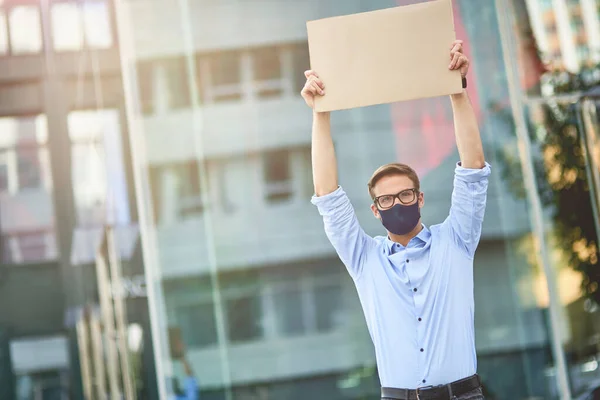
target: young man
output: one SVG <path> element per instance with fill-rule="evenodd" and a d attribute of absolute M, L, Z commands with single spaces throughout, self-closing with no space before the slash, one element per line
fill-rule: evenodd
<path fill-rule="evenodd" d="M 190 365 L 186 358 L 182 358 L 182 362 L 184 366 L 186 377 L 183 383 L 183 388 L 180 384 L 179 380 L 175 378 L 172 381 L 175 394 L 172 400 L 199 400 L 199 390 L 198 383 L 193 373 Z"/>
<path fill-rule="evenodd" d="M 323 217 L 326 234 L 355 282 L 375 349 L 383 399 L 484 399 L 477 374 L 474 329 L 473 257 L 481 235 L 490 167 L 485 161 L 477 121 L 465 90 L 451 97 L 455 126 L 455 133 L 460 160 L 455 169 L 454 186 L 449 216 L 443 223 L 428 228 L 421 223 L 420 210 L 425 204 L 416 172 L 406 165 L 397 163 L 381 166 L 373 175 L 368 183 L 369 193 L 373 199 L 372 212 L 381 221 L 387 232 L 387 236 L 370 237 L 360 227 L 349 199 L 338 184 L 336 159 L 331 135 L 329 114 L 313 112 L 312 145 L 312 160 L 315 195 L 312 200 Z M 302 95 L 308 105 L 313 109 L 315 96 L 325 95 L 326 87 L 315 71 L 307 71 Z M 460 70 L 464 79 L 470 63 L 462 51 L 462 41 L 455 41 L 451 47 L 449 70 Z"/>

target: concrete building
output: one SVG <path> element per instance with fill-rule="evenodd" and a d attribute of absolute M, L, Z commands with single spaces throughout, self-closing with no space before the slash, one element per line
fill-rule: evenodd
<path fill-rule="evenodd" d="M 169 338 L 179 331 L 187 347 L 186 353 L 205 398 L 355 398 L 378 395 L 374 353 L 353 285 L 324 235 L 319 215 L 309 201 L 312 194 L 310 151 L 311 114 L 298 94 L 304 82 L 303 71 L 309 68 L 305 22 L 313 19 L 402 5 L 404 1 L 220 1 L 151 1 L 122 1 L 118 9 L 130 123 L 135 141 L 132 147 L 139 193 L 140 219 L 157 351 L 157 370 L 163 395 L 170 391 L 171 377 L 184 375 L 181 366 L 169 347 Z M 455 3 L 457 35 L 466 39 L 473 64 L 470 93 L 479 117 L 487 157 L 496 170 L 491 180 L 483 237 L 476 259 L 476 325 L 479 369 L 490 391 L 501 398 L 552 397 L 565 390 L 558 376 L 563 361 L 554 359 L 548 319 L 564 324 L 562 340 L 569 341 L 568 319 L 564 314 L 548 316 L 548 287 L 535 255 L 536 238 L 525 188 L 513 188 L 506 174 L 522 174 L 517 154 L 521 143 L 515 131 L 506 61 L 503 57 L 502 20 L 493 1 L 472 8 L 464 0 Z M 332 120 L 341 184 L 350 196 L 363 228 L 371 235 L 383 234 L 382 227 L 371 214 L 365 185 L 374 168 L 396 159 L 413 165 L 420 174 L 427 204 L 424 216 L 427 225 L 442 222 L 448 211 L 454 165 L 458 158 L 454 143 L 451 113 L 446 98 L 336 112 Z M 518 169 L 507 173 L 507 158 L 517 159 Z"/>
<path fill-rule="evenodd" d="M 527 8 L 531 17 L 532 27 L 540 49 L 546 61 L 574 73 L 578 72 L 582 66 L 599 63 L 600 59 L 600 6 L 597 1 L 591 0 L 526 0 Z"/>
<path fill-rule="evenodd" d="M 124 258 L 133 256 L 137 241 L 135 194 L 129 186 L 132 181 L 129 144 L 124 115 L 120 58 L 111 1 L 71 2 L 5 0 L 0 6 L 0 273 L 0 399 L 32 400 L 84 398 L 81 374 L 81 333 L 77 324 L 87 308 L 98 309 L 99 298 L 106 296 L 98 290 L 95 270 L 95 258 L 105 227 L 113 226 L 122 246 L 115 253 Z M 143 322 L 143 308 L 131 322 Z"/>

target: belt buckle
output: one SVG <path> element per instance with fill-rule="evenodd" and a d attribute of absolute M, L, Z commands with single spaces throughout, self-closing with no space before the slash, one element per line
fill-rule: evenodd
<path fill-rule="evenodd" d="M 420 396 L 420 390 L 424 390 L 433 389 L 434 387 L 433 385 L 429 385 L 429 386 L 422 387 L 418 387 L 416 390 L 416 392 L 417 400 L 422 400 Z"/>

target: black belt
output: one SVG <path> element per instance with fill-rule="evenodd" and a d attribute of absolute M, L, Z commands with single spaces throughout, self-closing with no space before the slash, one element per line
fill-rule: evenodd
<path fill-rule="evenodd" d="M 479 377 L 476 373 L 475 375 L 445 385 L 421 387 L 416 390 L 408 389 L 388 388 L 384 387 L 381 389 L 382 399 L 407 400 L 450 400 L 479 388 L 481 387 L 481 382 Z"/>

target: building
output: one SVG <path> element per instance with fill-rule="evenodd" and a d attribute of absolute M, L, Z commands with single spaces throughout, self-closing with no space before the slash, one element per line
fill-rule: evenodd
<path fill-rule="evenodd" d="M 565 68 L 569 71 L 576 73 L 584 66 L 591 63 L 598 63 L 600 59 L 600 12 L 598 3 L 593 0 L 526 0 L 527 6 L 539 48 L 546 62 L 550 62 L 560 69 Z"/>
<path fill-rule="evenodd" d="M 169 342 L 181 335 L 187 349 L 185 355 L 200 383 L 203 399 L 299 398 L 358 398 L 379 394 L 373 350 L 353 285 L 324 235 L 320 218 L 309 200 L 313 192 L 310 165 L 310 113 L 298 94 L 304 82 L 303 71 L 309 68 L 305 24 L 307 20 L 402 5 L 408 1 L 280 1 L 274 2 L 158 0 L 152 2 L 122 1 L 117 3 L 129 122 L 134 140 L 132 147 L 143 246 L 155 340 L 158 381 L 163 396 L 171 391 L 172 377 L 183 378 L 183 368 Z M 511 43 L 506 1 L 486 2 L 474 9 L 467 0 L 455 1 L 457 35 L 466 39 L 473 62 L 470 95 L 478 113 L 487 156 L 494 168 L 483 235 L 475 263 L 476 326 L 479 368 L 491 398 L 568 398 L 597 377 L 597 344 L 585 345 L 585 350 L 573 355 L 570 349 L 594 336 L 580 321 L 597 321 L 597 312 L 580 313 L 584 300 L 578 288 L 583 278 L 565 262 L 555 242 L 545 242 L 545 232 L 555 230 L 552 207 L 540 203 L 529 159 L 548 146 L 545 142 L 529 144 L 527 132 L 535 121 L 540 129 L 545 121 L 532 119 L 518 94 L 520 83 L 509 77 L 519 74 L 509 57 L 519 51 Z M 416 167 L 428 202 L 423 215 L 427 224 L 441 222 L 448 212 L 453 167 L 457 159 L 449 103 L 442 98 L 337 112 L 332 119 L 342 185 L 349 194 L 364 230 L 373 235 L 383 232 L 377 220 L 371 217 L 365 184 L 375 167 L 398 159 Z M 530 22 L 537 30 L 546 13 L 530 7 Z M 585 40 L 595 58 L 596 33 L 587 31 Z M 565 64 L 570 66 L 572 49 L 560 42 Z M 576 12 L 592 27 L 598 22 Z M 588 208 L 596 197 L 581 197 Z M 592 2 L 581 1 L 582 10 Z"/>
<path fill-rule="evenodd" d="M 24 400 L 84 398 L 80 360 L 84 335 L 78 322 L 87 310 L 98 310 L 99 299 L 107 296 L 99 289 L 95 269 L 95 259 L 105 228 L 114 230 L 122 246 L 114 254 L 144 273 L 140 258 L 135 259 L 135 248 L 139 247 L 129 145 L 124 114 L 121 66 L 111 1 L 71 2 L 6 0 L 0 6 L 0 228 L 1 233 L 0 298 L 0 398 Z M 147 332 L 150 326 L 142 324 L 147 309 L 143 308 L 131 321 Z M 107 333 L 99 328 L 99 339 Z"/>

